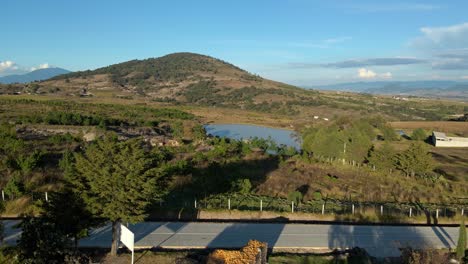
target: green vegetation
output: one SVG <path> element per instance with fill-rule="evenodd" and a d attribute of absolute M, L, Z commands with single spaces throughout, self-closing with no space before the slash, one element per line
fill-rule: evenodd
<path fill-rule="evenodd" d="M 429 152 L 429 148 L 423 143 L 412 143 L 410 147 L 406 150 L 401 153 L 397 154 L 396 159 L 396 167 L 400 170 L 407 176 L 436 177 L 431 173 L 434 168 L 434 161 L 431 154 Z"/>
<path fill-rule="evenodd" d="M 70 241 L 57 229 L 54 224 L 46 221 L 40 218 L 25 218 L 21 223 L 22 233 L 17 246 L 19 250 L 19 262 L 22 263 L 40 264 L 57 263 L 63 263 L 66 255 L 67 255 Z"/>
<path fill-rule="evenodd" d="M 366 252 L 357 248 L 347 250 L 346 254 L 337 252 L 336 253 L 314 254 L 272 254 L 268 259 L 268 263 L 277 264 L 302 263 L 307 264 L 369 264 L 376 263 L 372 258 L 368 256 Z"/>
<path fill-rule="evenodd" d="M 58 76 L 54 78 L 55 80 L 77 78 L 75 77 L 84 78 L 97 74 L 110 74 L 113 82 L 123 86 L 127 84 L 137 85 L 143 80 L 153 79 L 157 81 L 165 82 L 172 81 L 183 81 L 199 72 L 212 72 L 216 73 L 218 64 L 214 64 L 215 59 L 207 56 L 191 53 L 175 53 L 161 57 L 142 60 L 134 60 L 101 68 L 94 71 L 82 71 Z M 247 74 L 246 72 L 226 62 L 215 60 L 217 62 L 236 69 Z"/>
<path fill-rule="evenodd" d="M 342 118 L 328 126 L 319 126 L 308 129 L 303 133 L 303 149 L 306 153 L 319 159 L 323 158 L 328 159 L 348 160 L 362 163 L 367 157 L 372 145 L 372 141 L 377 138 L 376 130 L 383 134 L 383 138 L 388 140 L 393 137 L 385 134 L 390 134 L 387 130 L 385 124 L 381 124 L 382 120 L 369 120 L 363 119 L 355 120 Z"/>
<path fill-rule="evenodd" d="M 411 139 L 414 140 L 418 141 L 422 141 L 426 140 L 428 136 L 427 135 L 425 131 L 421 128 L 417 128 L 419 129 L 414 130 L 411 135 Z"/>
<path fill-rule="evenodd" d="M 438 177 L 433 173 L 434 167 L 434 161 L 426 144 L 419 142 L 411 144 L 408 149 L 398 153 L 388 142 L 390 139 L 395 139 L 394 130 L 390 135 L 387 124 L 382 124 L 382 120 L 378 118 L 372 119 L 340 119 L 328 126 L 308 129 L 303 134 L 303 149 L 309 156 L 319 160 L 342 160 L 343 162 L 350 161 L 354 164 L 368 164 L 377 169 L 391 173 L 393 170 L 397 169 L 407 176 L 418 176 L 424 178 L 431 178 Z M 376 149 L 373 143 L 379 139 L 384 140 L 383 147 Z"/>
<path fill-rule="evenodd" d="M 140 140 L 131 140 L 124 142 L 118 142 L 116 138 L 107 137 L 88 146 L 84 153 L 75 155 L 76 161 L 69 179 L 74 191 L 80 195 L 89 211 L 95 216 L 112 221 L 112 243 L 111 254 L 116 256 L 117 250 L 119 224 L 123 221 L 133 223 L 144 220 L 147 213 L 145 209 L 157 195 L 162 192 L 158 183 L 165 174 L 163 162 L 167 159 L 166 155 L 158 151 L 150 152 L 144 149 Z"/>
<path fill-rule="evenodd" d="M 462 260 L 465 256 L 465 252 L 467 248 L 467 233 L 464 218 L 462 218 L 460 225 L 459 232 L 459 236 L 456 249 L 456 252 L 458 260 L 462 261 Z"/>

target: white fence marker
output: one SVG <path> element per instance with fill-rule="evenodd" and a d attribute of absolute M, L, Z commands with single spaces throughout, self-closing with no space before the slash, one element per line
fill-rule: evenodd
<path fill-rule="evenodd" d="M 48 201 L 48 194 L 49 193 L 45 192 L 45 200 Z"/>
<path fill-rule="evenodd" d="M 325 205 L 323 202 L 322 207 L 322 215 L 324 215 L 325 211 Z"/>
<path fill-rule="evenodd" d="M 229 197 L 228 202 L 228 210 L 231 210 L 231 202 Z"/>
<path fill-rule="evenodd" d="M 260 201 L 260 211 L 264 210 L 263 209 L 263 204 L 261 199 Z"/>
<path fill-rule="evenodd" d="M 291 212 L 294 213 L 294 203 L 292 200 L 291 205 Z"/>
<path fill-rule="evenodd" d="M 194 207 L 196 210 L 197 206 L 197 200 L 195 198 L 194 203 Z"/>
<path fill-rule="evenodd" d="M 134 262 L 134 235 L 128 228 L 121 224 L 120 227 L 121 232 L 120 233 L 120 241 L 132 252 L 131 263 L 133 264 Z"/>
<path fill-rule="evenodd" d="M 440 218 L 439 217 L 439 209 L 436 209 L 436 219 Z"/>
<path fill-rule="evenodd" d="M 5 197 L 3 189 L 2 192 L 2 200 L 5 201 Z"/>
<path fill-rule="evenodd" d="M 461 210 L 461 214 L 463 217 L 464 213 L 464 208 L 462 208 Z"/>
<path fill-rule="evenodd" d="M 409 212 L 409 216 L 411 219 L 412 215 L 412 209 L 410 206 Z"/>
<path fill-rule="evenodd" d="M 380 214 L 383 215 L 383 205 L 381 205 L 380 208 Z"/>
<path fill-rule="evenodd" d="M 352 214 L 356 213 L 355 212 L 355 207 L 353 203 L 352 205 Z"/>

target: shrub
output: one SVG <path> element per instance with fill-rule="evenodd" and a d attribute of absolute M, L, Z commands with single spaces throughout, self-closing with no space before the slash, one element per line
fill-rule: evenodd
<path fill-rule="evenodd" d="M 297 206 L 301 201 L 302 203 L 303 196 L 301 192 L 297 191 L 293 191 L 288 194 L 288 200 L 294 202 Z"/>
<path fill-rule="evenodd" d="M 24 192 L 24 186 L 20 179 L 19 174 L 18 176 L 17 174 L 10 178 L 10 179 L 7 183 L 4 189 L 5 194 L 9 196 L 10 197 L 16 197 L 21 196 Z"/>
<path fill-rule="evenodd" d="M 459 237 L 456 250 L 457 256 L 458 259 L 461 260 L 465 257 L 465 252 L 467 245 L 467 238 L 466 240 L 467 235 L 465 223 L 464 219 L 463 217 L 460 224 L 459 233 Z"/>
<path fill-rule="evenodd" d="M 235 192 L 245 195 L 250 193 L 252 187 L 251 183 L 249 179 L 238 179 L 232 183 L 232 191 Z"/>
<path fill-rule="evenodd" d="M 421 128 L 417 128 L 419 129 L 416 129 L 412 132 L 411 137 L 412 140 L 421 141 L 422 141 L 426 140 L 427 136 L 426 132 Z"/>

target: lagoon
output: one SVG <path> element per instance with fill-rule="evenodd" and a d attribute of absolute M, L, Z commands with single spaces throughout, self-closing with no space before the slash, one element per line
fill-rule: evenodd
<path fill-rule="evenodd" d="M 296 132 L 290 130 L 274 128 L 267 127 L 254 125 L 236 124 L 209 124 L 204 126 L 207 133 L 209 135 L 239 140 L 243 139 L 247 139 L 255 137 L 266 139 L 270 138 L 274 141 L 279 145 L 284 144 L 282 145 L 291 146 L 300 151 L 301 146 Z"/>

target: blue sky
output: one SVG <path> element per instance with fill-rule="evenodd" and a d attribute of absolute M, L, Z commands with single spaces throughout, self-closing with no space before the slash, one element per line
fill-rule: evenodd
<path fill-rule="evenodd" d="M 162 56 L 174 52 L 187 51 L 205 54 L 231 62 L 249 71 L 271 79 L 299 85 L 315 85 L 345 82 L 385 80 L 423 80 L 433 79 L 468 80 L 468 1 L 348 1 L 344 0 L 312 1 L 305 0 L 223 1 L 216 0 L 126 1 L 99 1 L 1 0 L 2 20 L 0 27 L 0 76 L 29 71 L 33 69 L 55 66 L 75 71 L 96 68 L 128 60 Z"/>

